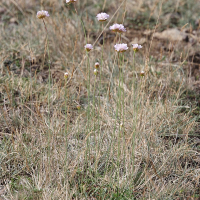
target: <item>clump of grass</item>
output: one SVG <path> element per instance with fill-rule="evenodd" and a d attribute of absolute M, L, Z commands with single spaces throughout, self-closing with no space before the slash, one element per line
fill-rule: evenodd
<path fill-rule="evenodd" d="M 28 16 L 25 12 L 26 18 L 9 35 L 17 39 L 16 30 L 25 37 L 21 45 L 8 41 L 5 32 L 1 36 L 10 52 L 17 51 L 23 67 L 17 64 L 19 69 L 13 70 L 13 55 L 2 52 L 1 61 L 11 60 L 10 64 L 2 67 L 0 79 L 0 105 L 1 111 L 0 116 L 1 156 L 0 179 L 7 191 L 1 196 L 6 198 L 19 199 L 126 199 L 172 199 L 198 196 L 199 180 L 199 160 L 199 147 L 190 136 L 195 132 L 196 118 L 191 112 L 179 112 L 184 107 L 190 108 L 185 101 L 180 100 L 186 86 L 187 78 L 181 70 L 171 68 L 170 73 L 163 71 L 158 76 L 145 53 L 145 46 L 137 52 L 123 44 L 126 32 L 120 33 L 119 38 L 120 45 L 115 46 L 118 53 L 113 49 L 115 44 L 106 39 L 106 33 L 102 34 L 105 40 L 102 44 L 90 38 L 90 18 L 85 17 L 80 8 L 88 2 L 76 2 L 74 10 L 74 5 L 64 6 L 59 5 L 55 10 L 51 9 L 51 16 L 46 22 L 49 44 L 49 57 L 44 57 L 45 45 L 44 27 L 36 20 L 35 14 Z M 93 49 L 86 56 L 84 47 L 85 41 L 94 43 Z M 127 2 L 123 1 L 116 9 L 125 15 Z M 101 60 L 99 73 L 93 74 L 93 67 L 97 60 Z M 44 3 L 47 8 L 54 3 L 50 0 Z M 111 21 L 107 21 L 102 31 L 104 32 Z M 59 15 L 54 12 L 63 8 L 63 13 Z M 119 12 L 112 12 L 111 19 Z M 49 65 L 49 59 L 53 62 Z M 107 5 L 105 0 L 105 9 Z"/>

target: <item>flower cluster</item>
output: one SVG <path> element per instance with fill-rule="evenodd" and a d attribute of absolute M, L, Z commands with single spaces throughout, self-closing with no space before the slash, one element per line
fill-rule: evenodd
<path fill-rule="evenodd" d="M 126 52 L 124 51 L 128 50 L 127 44 L 121 43 L 123 44 L 118 44 L 114 45 L 115 51 L 120 52 Z M 142 46 L 137 44 L 131 44 L 133 45 L 133 49 L 135 52 L 142 48 Z"/>
<path fill-rule="evenodd" d="M 142 48 L 142 46 L 137 44 L 132 44 L 134 52 L 135 51 L 137 51 Z"/>
<path fill-rule="evenodd" d="M 88 51 L 88 52 L 92 50 L 93 48 L 94 47 L 90 44 L 87 44 L 83 47 L 85 47 L 86 51 Z"/>
<path fill-rule="evenodd" d="M 96 16 L 99 22 L 100 21 L 106 21 L 109 17 L 110 16 L 106 13 L 102 13 L 104 12 L 97 14 L 97 16 Z"/>
<path fill-rule="evenodd" d="M 110 25 L 110 30 L 114 32 L 120 32 L 118 33 L 126 32 L 126 28 L 125 30 L 124 25 L 120 24 L 115 24 L 111 26 Z"/>
<path fill-rule="evenodd" d="M 43 11 L 38 11 L 36 16 L 37 16 L 38 19 L 44 19 L 45 17 L 49 17 L 48 11 L 47 11 L 41 10 Z"/>
<path fill-rule="evenodd" d="M 118 44 L 114 45 L 115 51 L 120 52 L 126 52 L 124 51 L 128 50 L 127 44 L 121 43 L 123 44 Z"/>

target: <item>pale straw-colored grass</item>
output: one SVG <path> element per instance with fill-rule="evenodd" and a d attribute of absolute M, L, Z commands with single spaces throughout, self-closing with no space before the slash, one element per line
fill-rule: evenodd
<path fill-rule="evenodd" d="M 90 96 L 88 96 L 88 85 L 87 60 L 85 54 L 85 37 L 79 14 L 81 14 L 87 36 L 88 43 L 94 43 L 102 27 L 94 19 L 101 7 L 96 10 L 90 1 L 77 2 L 78 16 L 72 6 L 66 7 L 62 1 L 49 0 L 41 3 L 51 16 L 46 21 L 49 43 L 49 58 L 44 56 L 46 36 L 43 23 L 36 18 L 36 8 L 40 9 L 40 4 L 35 1 L 19 1 L 16 5 L 15 1 L 3 1 L 5 7 L 9 7 L 10 13 L 18 14 L 20 20 L 18 25 L 7 23 L 1 30 L 0 38 L 2 42 L 0 49 L 1 62 L 13 61 L 9 68 L 1 65 L 0 85 L 0 134 L 1 138 L 0 173 L 0 179 L 7 191 L 0 196 L 5 199 L 149 199 L 170 199 L 183 198 L 194 195 L 199 186 L 199 153 L 190 134 L 195 134 L 196 120 L 191 113 L 192 107 L 181 100 L 181 95 L 185 90 L 187 77 L 181 66 L 178 68 L 162 69 L 159 77 L 156 72 L 156 66 L 151 65 L 146 55 L 148 48 L 143 45 L 143 49 L 136 53 L 135 65 L 133 70 L 133 52 L 130 46 L 128 51 L 124 53 L 124 61 L 120 62 L 111 39 L 105 39 L 103 55 L 101 55 L 101 45 L 97 42 L 93 50 L 88 53 L 90 68 Z M 124 4 L 119 8 L 121 1 L 104 2 L 111 17 L 119 7 L 118 19 L 124 15 Z M 99 60 L 101 71 L 101 86 L 99 74 L 93 75 L 94 65 Z M 48 66 L 49 62 L 52 82 L 49 88 L 48 82 Z M 137 6 L 131 2 L 127 0 L 127 12 L 130 12 L 130 6 Z M 69 73 L 67 80 L 63 78 L 65 71 Z M 123 72 L 123 78 L 119 80 L 119 73 Z M 89 37 L 97 31 L 96 38 Z M 133 76 L 135 89 L 133 94 Z M 139 75 L 144 70 L 144 77 Z M 143 7 L 140 2 L 138 8 Z M 119 83 L 121 92 L 119 97 Z M 81 106 L 80 111 L 76 106 Z M 92 3 L 97 6 L 98 2 Z M 110 6 L 116 10 L 109 9 Z M 155 0 L 153 5 L 157 5 Z M 90 109 L 88 115 L 88 105 Z M 183 107 L 186 111 L 182 112 Z"/>

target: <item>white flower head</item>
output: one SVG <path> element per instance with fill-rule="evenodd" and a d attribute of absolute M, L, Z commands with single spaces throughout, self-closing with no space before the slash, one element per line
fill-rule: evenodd
<path fill-rule="evenodd" d="M 140 76 L 144 76 L 145 74 L 146 73 L 142 70 L 140 73 Z"/>
<path fill-rule="evenodd" d="M 41 10 L 43 11 L 38 11 L 36 16 L 37 16 L 38 19 L 44 19 L 45 17 L 49 17 L 48 11 L 47 11 Z"/>
<path fill-rule="evenodd" d="M 134 52 L 135 51 L 137 51 L 142 48 L 142 46 L 137 44 L 132 44 Z"/>
<path fill-rule="evenodd" d="M 68 5 L 72 3 L 76 2 L 76 0 L 66 0 L 66 2 Z"/>
<path fill-rule="evenodd" d="M 126 32 L 126 28 L 125 30 L 124 25 L 120 24 L 115 24 L 111 26 L 110 25 L 110 30 L 114 32 L 120 32 L 118 33 Z"/>
<path fill-rule="evenodd" d="M 98 69 L 99 67 L 99 62 L 96 62 L 95 64 L 95 68 Z"/>
<path fill-rule="evenodd" d="M 67 73 L 69 72 L 65 72 L 64 74 L 64 78 L 66 78 L 67 79 L 69 74 Z"/>
<path fill-rule="evenodd" d="M 92 50 L 93 48 L 94 47 L 90 44 L 87 44 L 83 47 L 85 47 L 86 51 L 88 51 L 88 52 Z"/>
<path fill-rule="evenodd" d="M 124 51 L 128 50 L 127 44 L 121 43 L 123 44 L 118 44 L 114 45 L 115 51 L 120 52 L 126 52 Z"/>
<path fill-rule="evenodd" d="M 106 13 L 102 13 L 104 12 L 97 14 L 97 16 L 96 16 L 99 22 L 100 21 L 106 21 L 109 17 L 110 16 Z"/>

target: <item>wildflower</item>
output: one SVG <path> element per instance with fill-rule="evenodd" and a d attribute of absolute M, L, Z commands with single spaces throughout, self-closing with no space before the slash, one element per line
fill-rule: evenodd
<path fill-rule="evenodd" d="M 103 13 L 96 14 L 98 15 L 96 16 L 99 22 L 100 21 L 106 21 L 109 17 L 109 15 L 105 13 L 101 12 Z"/>
<path fill-rule="evenodd" d="M 88 51 L 88 52 L 92 50 L 93 48 L 94 47 L 90 44 L 87 44 L 83 47 L 85 47 L 86 51 Z"/>
<path fill-rule="evenodd" d="M 96 69 L 94 69 L 94 75 L 96 76 L 98 74 L 98 70 Z"/>
<path fill-rule="evenodd" d="M 142 46 L 137 44 L 132 44 L 133 45 L 133 49 L 136 53 L 140 48 L 141 50 Z"/>
<path fill-rule="evenodd" d="M 122 24 L 115 24 L 111 26 L 110 25 L 110 30 L 114 32 L 120 32 L 118 33 L 126 32 L 126 30 Z"/>
<path fill-rule="evenodd" d="M 38 11 L 36 16 L 37 16 L 38 19 L 44 19 L 45 17 L 49 17 L 48 11 L 47 11 L 41 10 L 43 11 Z"/>
<path fill-rule="evenodd" d="M 99 67 L 99 62 L 96 62 L 95 64 L 95 68 L 98 69 Z"/>
<path fill-rule="evenodd" d="M 145 74 L 145 72 L 143 70 L 140 72 L 140 76 L 142 76 L 142 78 Z"/>
<path fill-rule="evenodd" d="M 64 78 L 68 79 L 66 78 L 68 78 L 68 73 L 66 71 L 64 74 Z"/>
<path fill-rule="evenodd" d="M 76 2 L 76 0 L 66 0 L 66 2 L 68 5 L 72 3 Z"/>
<path fill-rule="evenodd" d="M 120 52 L 126 52 L 124 51 L 128 50 L 127 44 L 121 43 L 123 44 L 118 44 L 114 45 L 115 51 Z"/>

